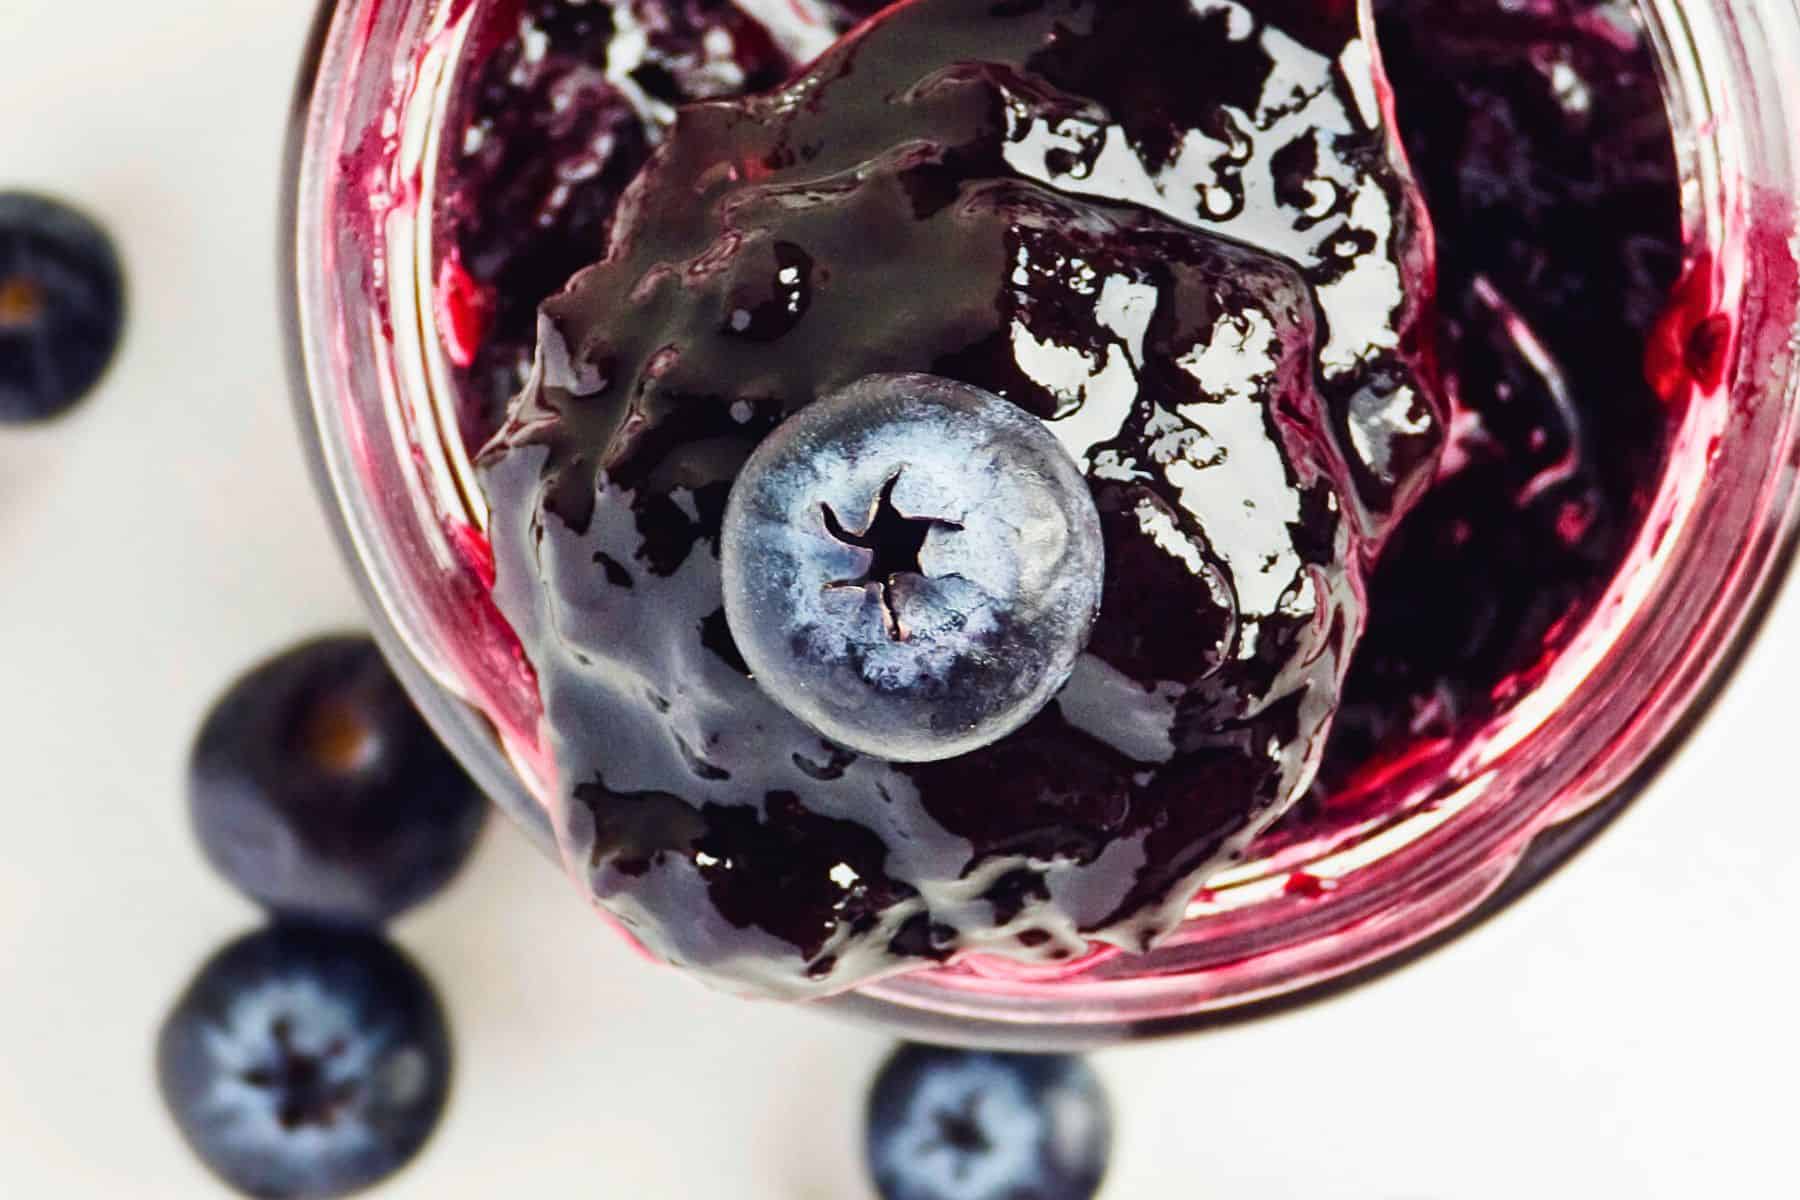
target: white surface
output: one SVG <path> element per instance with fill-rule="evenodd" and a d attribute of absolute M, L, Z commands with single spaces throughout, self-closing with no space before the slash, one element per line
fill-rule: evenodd
<path fill-rule="evenodd" d="M 186 830 L 179 784 L 188 736 L 214 691 L 243 664 L 299 635 L 358 620 L 358 607 L 309 492 L 291 427 L 272 294 L 275 188 L 287 89 L 310 5 L 303 0 L 0 0 L 0 187 L 32 185 L 71 196 L 104 216 L 120 236 L 134 283 L 134 316 L 124 357 L 102 392 L 73 420 L 40 432 L 0 431 L 0 733 L 9 821 L 0 866 L 0 1196 L 195 1200 L 220 1194 L 179 1146 L 149 1079 L 151 1031 L 193 967 L 254 916 L 203 864 Z M 1249 1027 L 1105 1053 L 1098 1061 L 1116 1096 L 1121 1126 L 1107 1200 L 1328 1198 L 1417 1200 L 1793 1195 L 1793 1075 L 1800 1062 L 1793 913 L 1800 912 L 1800 812 L 1792 763 L 1800 594 L 1791 590 L 1756 653 L 1710 721 L 1659 784 L 1570 868 L 1496 922 L 1407 970 L 1327 1005 Z M 446 1125 L 419 1164 L 378 1195 L 391 1200 L 566 1196 L 792 1200 L 867 1200 L 855 1146 L 862 1087 L 887 1044 L 878 1035 L 811 1014 L 720 999 L 629 957 L 513 831 L 499 827 L 449 898 L 403 924 L 398 935 L 439 980 L 456 1022 L 460 1078 Z"/>

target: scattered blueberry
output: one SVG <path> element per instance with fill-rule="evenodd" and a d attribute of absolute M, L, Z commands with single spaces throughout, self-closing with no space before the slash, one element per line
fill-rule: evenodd
<path fill-rule="evenodd" d="M 992 743 L 1035 716 L 1067 680 L 1098 613 L 1105 565 L 1099 517 L 1078 467 L 1040 419 L 985 390 L 933 375 L 871 375 L 799 411 L 760 444 L 732 488 L 723 528 L 721 555 L 727 619 L 738 648 L 764 691 L 821 734 L 854 750 L 892 761 L 938 761 Z"/>
<path fill-rule="evenodd" d="M 207 715 L 194 747 L 190 767 L 190 812 L 206 855 L 227 878 L 273 911 L 325 921 L 377 924 L 439 891 L 466 861 L 483 826 L 487 801 L 421 718 L 370 639 L 336 635 L 309 641 L 257 666 L 236 682 Z"/>
<path fill-rule="evenodd" d="M 445 1106 L 451 1065 L 447 1025 L 431 985 L 415 966 L 377 935 L 312 926 L 276 926 L 240 938 L 209 961 L 178 1001 L 162 1028 L 156 1056 L 161 1093 L 185 1138 L 204 1162 L 228 1184 L 252 1197 L 323 1198 L 346 1195 L 390 1176 L 415 1156 L 433 1131 Z"/>
<path fill-rule="evenodd" d="M 54 417 L 70 408 L 95 385 L 112 359 L 121 334 L 124 311 L 124 280 L 116 249 L 107 234 L 89 218 L 52 199 L 30 193 L 0 192 L 0 423 L 22 423 Z"/>
<path fill-rule="evenodd" d="M 883 1200 L 1086 1200 L 1097 1192 L 1107 1165 L 1111 1141 L 1110 1113 L 1105 1093 L 1090 1066 L 1081 1058 L 985 1053 L 909 1045 L 896 1052 L 877 1078 L 869 1101 L 866 1148 L 869 1166 Z"/>

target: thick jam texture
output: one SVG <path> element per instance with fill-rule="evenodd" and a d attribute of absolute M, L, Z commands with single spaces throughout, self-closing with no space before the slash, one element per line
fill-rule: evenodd
<path fill-rule="evenodd" d="M 616 205 L 682 104 L 766 89 L 780 83 L 796 65 L 765 28 L 727 0 L 661 0 L 609 3 L 562 0 L 496 0 L 471 36 L 471 79 L 453 103 L 449 124 L 462 132 L 453 142 L 452 184 L 442 191 L 435 220 L 450 233 L 450 248 L 438 275 L 460 318 L 450 348 L 466 401 L 462 430 L 471 445 L 485 441 L 528 372 L 535 344 L 537 307 L 580 267 L 603 254 Z"/>
<path fill-rule="evenodd" d="M 1661 473 L 1673 420 L 1645 376 L 1646 346 L 1677 282 L 1682 251 L 1675 149 L 1652 57 L 1628 4 L 1587 0 L 1387 0 L 1378 4 L 1378 33 L 1401 133 L 1433 221 L 1437 251 L 1437 342 L 1458 417 L 1439 477 L 1387 546 L 1369 585 L 1369 625 L 1344 690 L 1332 740 L 1312 796 L 1283 823 L 1294 836 L 1316 836 L 1316 819 L 1358 820 L 1392 800 L 1380 782 L 1401 771 L 1428 774 L 1467 734 L 1526 695 L 1605 590 L 1638 530 Z"/>
<path fill-rule="evenodd" d="M 1286 810 L 1312 781 L 1365 618 L 1366 577 L 1395 525 L 1432 482 L 1449 427 L 1427 335 L 1432 275 L 1428 229 L 1387 115 L 1372 39 L 1353 10 L 1274 3 L 913 0 L 858 28 L 786 85 L 752 97 L 682 107 L 611 212 L 605 252 L 542 305 L 530 374 L 476 463 L 491 507 L 497 602 L 536 668 L 561 790 L 552 816 L 567 859 L 646 948 L 734 989 L 789 996 L 823 993 L 969 949 L 1056 961 L 1098 940 L 1140 950 L 1177 924 L 1194 889 Z M 1044 421 L 1086 477 L 1106 540 L 1102 611 L 1068 685 L 1036 719 L 994 744 L 945 761 L 900 765 L 853 754 L 818 737 L 748 677 L 723 611 L 719 556 L 721 518 L 738 469 L 781 420 L 861 378 L 914 371 L 985 389 Z M 475 280 L 506 274 L 464 248 Z"/>

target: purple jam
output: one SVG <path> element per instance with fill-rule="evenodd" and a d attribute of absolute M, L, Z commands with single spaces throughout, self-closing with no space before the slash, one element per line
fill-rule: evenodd
<path fill-rule="evenodd" d="M 1350 674 L 1313 799 L 1290 818 L 1303 821 L 1333 794 L 1429 741 L 1452 741 L 1523 695 L 1609 584 L 1639 526 L 1662 470 L 1673 422 L 1645 376 L 1646 348 L 1682 267 L 1678 183 L 1671 132 L 1651 56 L 1627 5 L 1564 0 L 1520 6 L 1488 0 L 1390 0 L 1380 8 L 1379 37 L 1403 136 L 1433 220 L 1437 245 L 1439 354 L 1459 416 L 1445 470 L 1385 550 L 1371 583 L 1368 629 Z"/>
<path fill-rule="evenodd" d="M 685 103 L 770 93 L 825 37 L 757 22 L 722 0 L 605 5 L 534 0 L 488 18 L 452 125 L 466 130 L 439 203 L 446 340 L 464 388 L 464 430 L 493 510 L 498 602 L 536 670 L 559 777 L 558 837 L 597 895 L 651 950 L 740 989 L 808 995 L 970 949 L 1054 962 L 1098 940 L 1139 949 L 1174 925 L 1191 890 L 1286 811 L 1273 836 L 1299 837 L 1366 802 L 1369 781 L 1477 727 L 1518 697 L 1611 580 L 1662 467 L 1668 422 L 1640 364 L 1680 262 L 1673 146 L 1648 52 L 1622 7 L 1553 3 L 1527 13 L 1486 0 L 1390 0 L 1377 31 L 1413 186 L 1346 62 L 1284 106 L 1267 103 L 1282 74 L 1339 58 L 1356 21 L 1299 4 L 1138 3 L 1128 17 L 1079 0 L 979 9 L 926 0 L 887 13 L 778 96 L 674 114 Z M 948 761 L 908 766 L 855 756 L 813 734 L 749 682 L 719 600 L 718 530 L 737 467 L 779 420 L 835 386 L 896 369 L 927 372 L 999 394 L 1047 421 L 1087 473 L 1108 541 L 1107 590 L 1088 654 L 1058 702 L 1002 741 Z M 1191 480 L 1223 460 L 1260 464 L 1232 484 L 1244 496 L 1272 480 L 1284 515 L 1242 532 Z M 1420 195 L 1436 229 L 1436 291 L 1414 214 Z M 1126 364 L 1134 401 L 1110 413 L 1105 392 Z M 863 13 L 798 5 L 842 33 Z M 1377 275 L 1396 285 L 1384 306 L 1367 301 Z M 1229 423 L 1226 408 L 1254 400 L 1255 421 Z M 1217 429 L 1193 419 L 1197 402 L 1218 405 Z"/>

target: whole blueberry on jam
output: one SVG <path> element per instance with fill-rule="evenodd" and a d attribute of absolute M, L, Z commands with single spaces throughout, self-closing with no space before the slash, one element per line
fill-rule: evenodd
<path fill-rule="evenodd" d="M 866 1156 L 882 1200 L 1089 1200 L 1099 1190 L 1109 1159 L 1111 1127 L 1108 1101 L 1092 1068 L 1082 1058 L 975 1052 L 914 1045 L 901 1048 L 884 1066 L 870 1094 L 866 1131 Z"/>
<path fill-rule="evenodd" d="M 1379 99 L 1382 82 L 1361 10 L 1155 0 L 991 6 L 919 0 L 884 10 L 772 93 L 682 108 L 614 211 L 606 250 L 542 305 L 532 372 L 476 461 L 495 558 L 494 598 L 536 674 L 558 793 L 548 805 L 564 857 L 595 898 L 653 953 L 733 990 L 815 996 L 971 950 L 1062 962 L 1101 942 L 1142 950 L 1180 924 L 1194 891 L 1293 803 L 1315 773 L 1364 616 L 1366 569 L 1435 471 L 1447 415 L 1429 357 L 1430 249 L 1422 209 Z M 968 428 L 934 430 L 946 395 L 980 398 Z"/>
<path fill-rule="evenodd" d="M 195 741 L 189 766 L 189 803 L 193 823 L 207 857 L 224 876 L 262 904 L 280 913 L 343 923 L 380 923 L 438 892 L 467 860 L 486 821 L 487 801 L 419 715 L 372 640 L 359 636 L 332 636 L 304 642 L 250 669 L 214 703 Z"/>
<path fill-rule="evenodd" d="M 377 935 L 302 926 L 274 926 L 236 940 L 208 962 L 178 1000 L 161 1029 L 157 1047 L 157 1080 L 168 1108 L 193 1150 L 222 1180 L 247 1195 L 275 1200 L 322 1200 L 359 1191 L 395 1173 L 419 1152 L 438 1123 L 447 1099 L 451 1059 L 445 1018 L 432 987 L 414 965 Z"/>
<path fill-rule="evenodd" d="M 51 198 L 28 193 L 0 192 L 0 423 L 34 421 L 54 417 L 71 407 L 92 389 L 113 359 L 124 321 L 124 278 L 116 250 L 108 234 L 90 218 Z"/>
<path fill-rule="evenodd" d="M 732 488 L 723 526 L 722 567 L 727 618 L 738 648 L 765 692 L 827 738 L 875 757 L 908 762 L 948 758 L 993 742 L 1035 716 L 1067 680 L 1099 608 L 1104 562 L 1099 518 L 1077 466 L 1040 419 L 982 389 L 924 375 L 870 376 L 803 409 L 763 440 Z"/>

